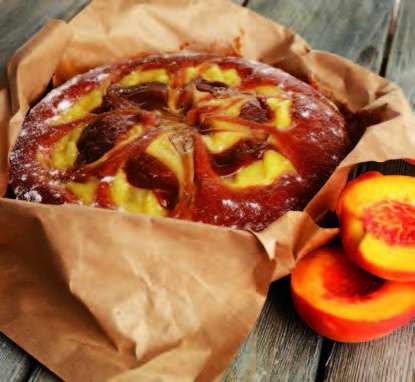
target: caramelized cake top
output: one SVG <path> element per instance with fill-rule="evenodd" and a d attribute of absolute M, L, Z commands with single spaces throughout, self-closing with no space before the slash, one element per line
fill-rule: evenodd
<path fill-rule="evenodd" d="M 239 58 L 197 53 L 173 53 L 153 55 L 95 69 L 77 76 L 51 92 L 30 111 L 26 118 L 10 158 L 12 187 L 17 199 L 53 204 L 74 203 L 153 215 L 173 217 L 257 231 L 261 230 L 287 211 L 303 208 L 346 154 L 350 145 L 344 119 L 335 106 L 316 90 L 283 71 L 260 63 Z"/>

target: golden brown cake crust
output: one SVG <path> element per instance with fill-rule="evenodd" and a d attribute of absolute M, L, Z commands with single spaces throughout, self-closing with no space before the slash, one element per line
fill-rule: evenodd
<path fill-rule="evenodd" d="M 53 204 L 72 203 L 180 218 L 258 231 L 263 229 L 288 210 L 301 210 L 322 185 L 351 147 L 343 116 L 330 101 L 310 86 L 280 70 L 260 63 L 239 58 L 186 52 L 154 55 L 95 69 L 77 76 L 52 91 L 28 113 L 10 158 L 12 187 L 17 199 Z"/>

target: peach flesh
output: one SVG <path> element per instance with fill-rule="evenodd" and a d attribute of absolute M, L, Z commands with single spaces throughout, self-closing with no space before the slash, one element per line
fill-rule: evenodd
<path fill-rule="evenodd" d="M 400 283 L 383 280 L 362 270 L 347 258 L 341 250 L 337 248 L 328 247 L 319 249 L 308 255 L 298 263 L 291 276 L 291 289 L 295 308 L 304 321 L 318 333 L 334 340 L 344 342 L 359 342 L 366 341 L 384 336 L 412 319 L 415 315 L 415 283 Z"/>
<path fill-rule="evenodd" d="M 383 280 L 366 272 L 355 266 L 350 261 L 343 261 L 341 266 L 338 264 L 333 264 L 325 269 L 323 276 L 324 282 L 324 286 L 328 292 L 327 295 L 328 298 L 333 298 L 337 297 L 353 299 L 360 298 L 370 298 L 374 292 L 382 286 L 384 282 Z M 342 260 L 346 260 L 343 257 Z"/>
<path fill-rule="evenodd" d="M 338 200 L 337 211 L 341 224 L 341 238 L 347 255 L 363 269 L 382 278 L 397 281 L 415 281 L 415 178 L 401 175 L 389 175 L 385 176 L 376 172 L 369 172 L 362 175 L 348 184 Z"/>
<path fill-rule="evenodd" d="M 383 240 L 390 245 L 400 244 L 401 245 L 415 245 L 415 207 L 409 204 L 391 200 L 383 200 L 372 205 L 366 209 L 362 217 L 365 230 L 378 238 Z"/>

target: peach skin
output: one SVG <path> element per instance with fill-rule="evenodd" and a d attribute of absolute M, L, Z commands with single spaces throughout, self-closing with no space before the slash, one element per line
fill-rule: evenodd
<path fill-rule="evenodd" d="M 300 260 L 291 275 L 291 291 L 295 308 L 298 313 L 307 324 L 318 333 L 331 339 L 342 342 L 359 342 L 366 341 L 381 337 L 408 322 L 415 316 L 415 283 L 411 282 L 400 283 L 393 281 L 383 280 L 362 270 L 345 256 L 341 248 L 325 247 L 314 251 Z"/>
<path fill-rule="evenodd" d="M 415 177 L 400 175 L 383 175 L 377 172 L 367 172 L 349 183 L 343 191 L 337 205 L 337 214 L 340 220 L 342 242 L 347 255 L 362 268 L 371 273 L 385 279 L 400 281 L 415 281 Z"/>

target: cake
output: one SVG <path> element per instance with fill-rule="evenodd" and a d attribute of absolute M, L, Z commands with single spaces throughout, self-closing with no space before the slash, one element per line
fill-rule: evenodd
<path fill-rule="evenodd" d="M 236 57 L 200 53 L 183 52 L 150 55 L 94 69 L 76 76 L 48 93 L 27 115 L 10 156 L 10 184 L 17 199 L 50 204 L 74 203 L 129 212 L 184 219 L 260 232 L 288 210 L 301 210 L 324 183 L 350 148 L 350 139 L 344 117 L 332 102 L 311 86 L 281 70 L 261 63 Z"/>

